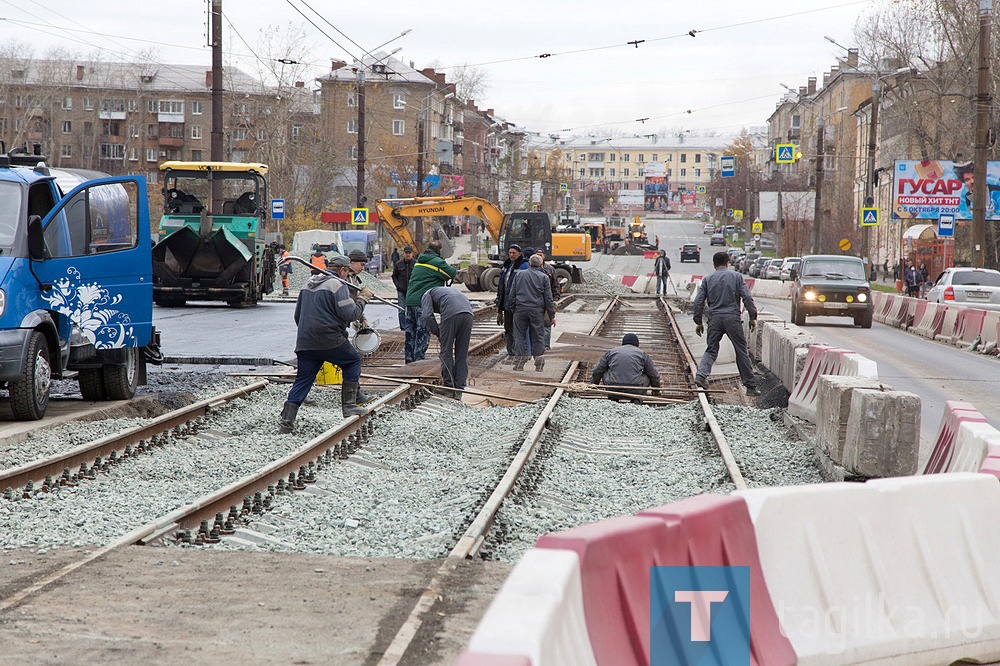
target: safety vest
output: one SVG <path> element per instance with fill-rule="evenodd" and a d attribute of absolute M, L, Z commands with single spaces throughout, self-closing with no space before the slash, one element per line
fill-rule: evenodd
<path fill-rule="evenodd" d="M 318 256 L 315 255 L 311 255 L 310 260 L 311 265 L 315 267 L 324 270 L 327 268 L 326 256 L 322 255 Z"/>

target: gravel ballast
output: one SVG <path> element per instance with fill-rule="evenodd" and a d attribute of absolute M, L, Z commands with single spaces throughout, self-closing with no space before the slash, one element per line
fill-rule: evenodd
<path fill-rule="evenodd" d="M 578 293 L 582 294 L 591 293 L 615 295 L 630 293 L 630 289 L 619 282 L 615 281 L 604 272 L 596 268 L 590 268 L 583 271 L 584 282 L 581 284 L 572 284 L 567 288 L 568 293 Z"/>

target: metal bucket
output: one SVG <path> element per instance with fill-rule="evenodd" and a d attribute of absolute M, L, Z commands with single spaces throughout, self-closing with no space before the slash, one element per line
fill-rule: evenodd
<path fill-rule="evenodd" d="M 362 328 L 357 332 L 352 341 L 355 348 L 363 355 L 368 355 L 373 353 L 380 347 L 380 336 L 377 330 L 369 327 Z"/>

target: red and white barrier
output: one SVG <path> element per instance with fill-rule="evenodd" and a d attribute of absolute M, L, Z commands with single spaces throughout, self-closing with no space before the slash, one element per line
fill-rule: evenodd
<path fill-rule="evenodd" d="M 883 319 L 882 323 L 899 328 L 903 327 L 906 322 L 910 304 L 914 299 L 897 295 L 892 299 L 892 303 Z"/>
<path fill-rule="evenodd" d="M 980 349 L 984 349 L 989 345 L 996 346 L 1000 340 L 1000 312 L 992 311 L 987 311 L 983 322 L 980 336 L 982 345 Z"/>
<path fill-rule="evenodd" d="M 971 345 L 980 335 L 985 317 L 986 311 L 968 307 L 961 307 L 956 326 L 956 332 L 951 342 L 957 346 Z"/>
<path fill-rule="evenodd" d="M 922 474 L 936 474 L 948 472 L 954 455 L 955 445 L 960 425 L 964 422 L 987 422 L 984 416 L 970 403 L 958 401 L 947 401 L 933 449 Z"/>
<path fill-rule="evenodd" d="M 810 345 L 803 370 L 788 399 L 788 413 L 816 424 L 817 411 L 816 406 L 820 375 L 850 376 L 874 379 L 878 378 L 877 363 L 852 351 L 823 345 Z"/>
<path fill-rule="evenodd" d="M 918 304 L 913 323 L 909 329 L 910 331 L 922 336 L 933 340 L 941 332 L 949 306 L 941 304 L 922 301 Z"/>
<path fill-rule="evenodd" d="M 936 334 L 934 339 L 939 341 L 950 342 L 955 338 L 959 315 L 964 308 L 956 305 L 947 308 L 944 315 L 940 332 Z"/>
<path fill-rule="evenodd" d="M 874 320 L 880 323 L 885 323 L 887 315 L 894 303 L 897 296 L 893 294 L 887 294 L 876 291 L 874 294 L 874 307 L 873 316 Z"/>

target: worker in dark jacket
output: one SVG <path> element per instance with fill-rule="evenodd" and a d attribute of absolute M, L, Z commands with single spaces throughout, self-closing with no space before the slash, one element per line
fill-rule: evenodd
<path fill-rule="evenodd" d="M 508 257 L 505 261 L 500 273 L 496 302 L 497 306 L 497 325 L 504 325 L 504 331 L 506 350 L 507 355 L 505 361 L 513 360 L 517 349 L 514 338 L 514 324 L 513 311 L 508 304 L 508 296 L 512 287 L 515 272 L 528 269 L 528 261 L 522 252 L 522 248 L 516 244 L 511 244 L 508 249 Z"/>
<path fill-rule="evenodd" d="M 756 329 L 757 309 L 742 275 L 729 269 L 729 253 L 717 252 L 713 257 L 714 272 L 703 279 L 697 291 L 693 305 L 693 316 L 696 327 L 695 332 L 700 337 L 703 333 L 702 316 L 704 309 L 708 308 L 708 328 L 707 347 L 698 365 L 695 383 L 704 389 L 708 388 L 707 378 L 718 355 L 719 345 L 723 335 L 728 336 L 735 350 L 737 366 L 748 396 L 760 396 L 760 391 L 756 386 L 742 325 L 740 307 L 741 300 L 750 316 L 749 327 L 751 332 Z"/>
<path fill-rule="evenodd" d="M 542 257 L 543 263 L 541 268 L 546 274 L 549 277 L 553 300 L 557 301 L 560 297 L 562 293 L 562 289 L 554 269 L 546 260 L 545 251 L 542 249 L 536 249 L 535 254 Z M 551 349 L 551 323 L 546 314 L 545 321 L 544 332 L 545 350 Z"/>
<path fill-rule="evenodd" d="M 321 274 L 312 276 L 300 291 L 294 314 L 294 320 L 298 327 L 296 340 L 297 374 L 281 413 L 279 433 L 288 433 L 292 431 L 299 407 L 307 396 L 324 361 L 340 367 L 343 377 L 341 392 L 343 417 L 365 414 L 367 410 L 357 404 L 362 358 L 349 341 L 347 331 L 348 325 L 362 317 L 364 308 L 374 295 L 368 288 L 362 288 L 355 297 L 345 282 L 349 275 L 351 265 L 346 257 L 337 256 L 330 260 L 330 268 L 337 277 Z"/>
<path fill-rule="evenodd" d="M 405 318 L 406 294 L 411 274 L 416 261 L 414 255 L 412 247 L 406 245 L 403 249 L 403 257 L 394 263 L 392 274 L 392 280 L 397 291 L 397 303 L 400 308 L 398 315 L 399 328 L 405 333 L 404 359 L 406 363 L 412 362 L 415 335 L 413 331 L 408 331 Z"/>
<path fill-rule="evenodd" d="M 422 295 L 433 287 L 445 285 L 456 277 L 458 271 L 446 262 L 441 256 L 442 243 L 436 240 L 428 244 L 427 249 L 418 256 L 411 273 L 407 288 L 406 305 L 406 324 L 414 333 L 414 340 L 412 361 L 424 360 L 429 341 L 429 334 L 424 325 L 420 311 Z"/>
<path fill-rule="evenodd" d="M 465 389 L 468 375 L 468 354 L 472 330 L 473 312 L 469 299 L 461 292 L 451 287 L 433 287 L 425 292 L 421 300 L 422 317 L 426 328 L 431 334 L 439 337 L 439 357 L 441 364 L 442 382 L 445 387 L 455 389 Z M 457 392 L 452 391 L 447 394 L 455 399 L 462 397 Z M 435 318 L 435 313 L 440 314 L 440 325 Z"/>
<path fill-rule="evenodd" d="M 636 334 L 628 333 L 622 337 L 622 345 L 604 353 L 599 361 L 593 368 L 591 380 L 593 384 L 603 383 L 610 386 L 623 387 L 659 387 L 661 383 L 660 377 L 650 356 L 639 348 L 639 340 Z M 647 389 L 614 388 L 615 392 L 647 395 Z M 622 398 L 613 397 L 612 399 L 621 400 Z"/>
<path fill-rule="evenodd" d="M 542 257 L 533 254 L 529 260 L 529 268 L 515 273 L 511 290 L 507 297 L 507 304 L 513 312 L 516 353 L 514 370 L 522 370 L 529 354 L 534 357 L 536 371 L 543 370 L 545 346 L 544 339 L 545 314 L 549 316 L 551 323 L 555 326 L 555 314 L 550 282 L 548 277 L 541 267 L 543 262 Z M 530 338 L 530 349 L 527 343 Z"/>

